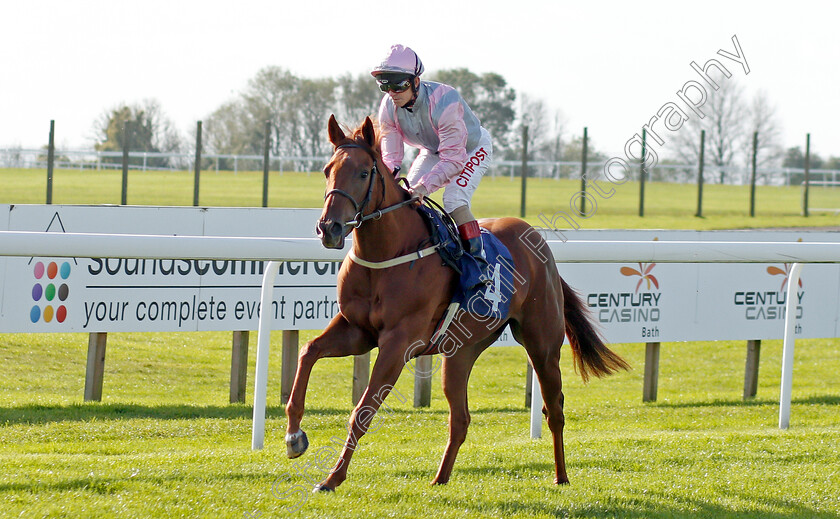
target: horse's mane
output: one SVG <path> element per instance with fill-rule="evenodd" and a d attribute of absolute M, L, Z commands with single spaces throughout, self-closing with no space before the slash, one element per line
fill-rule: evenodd
<path fill-rule="evenodd" d="M 375 133 L 375 137 L 374 144 L 372 148 L 376 154 L 380 154 L 381 150 L 380 146 L 381 132 L 380 126 L 378 120 L 372 119 L 373 124 Z M 364 122 L 350 132 L 350 138 L 355 141 L 359 142 L 364 140 L 362 132 L 362 127 Z"/>
<path fill-rule="evenodd" d="M 381 128 L 378 121 L 374 119 L 371 119 L 373 123 L 375 137 L 373 146 L 371 148 L 375 156 L 381 157 Z M 362 126 L 365 124 L 363 123 L 349 133 L 349 138 L 359 144 L 367 145 L 363 135 Z M 410 196 L 406 188 L 400 185 L 398 181 L 396 183 L 402 194 L 404 200 L 407 200 Z M 393 176 L 388 175 L 385 177 L 395 180 Z"/>

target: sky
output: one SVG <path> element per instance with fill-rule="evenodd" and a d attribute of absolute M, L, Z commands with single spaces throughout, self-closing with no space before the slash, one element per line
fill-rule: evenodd
<path fill-rule="evenodd" d="M 749 96 L 763 90 L 776 109 L 784 147 L 804 146 L 806 132 L 811 134 L 812 151 L 826 157 L 840 153 L 840 32 L 837 27 L 840 2 L 806 0 L 753 2 L 723 1 L 473 1 L 369 2 L 246 0 L 91 1 L 2 0 L 0 7 L 0 146 L 42 147 L 48 141 L 50 119 L 56 122 L 56 144 L 62 148 L 91 148 L 95 140 L 94 121 L 114 107 L 156 98 L 166 115 L 184 135 L 225 102 L 237 97 L 262 67 L 281 66 L 302 77 L 331 77 L 368 72 L 395 42 L 411 46 L 430 70 L 465 67 L 476 73 L 499 72 L 513 88 L 562 113 L 567 138 L 581 134 L 584 125 L 595 148 L 615 155 L 667 102 L 679 103 L 678 93 L 688 81 L 701 81 L 690 62 L 703 66 L 712 57 L 722 63 Z M 719 49 L 735 55 L 733 36 L 737 38 L 748 68 L 717 53 Z M 675 134 L 666 132 L 660 136 L 668 142 Z"/>

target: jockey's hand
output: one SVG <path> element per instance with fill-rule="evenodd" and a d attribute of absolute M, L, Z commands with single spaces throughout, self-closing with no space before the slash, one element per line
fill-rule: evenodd
<path fill-rule="evenodd" d="M 426 188 L 421 184 L 419 184 L 408 189 L 410 194 L 413 198 L 418 198 L 416 205 L 422 205 L 424 197 L 428 196 L 428 192 Z"/>

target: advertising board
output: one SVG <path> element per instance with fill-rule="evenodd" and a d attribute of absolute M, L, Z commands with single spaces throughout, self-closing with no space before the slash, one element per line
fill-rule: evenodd
<path fill-rule="evenodd" d="M 77 332 L 251 330 L 257 329 L 263 262 L 228 260 L 0 257 L 0 332 Z M 560 274 L 582 296 L 609 342 L 650 342 L 781 338 L 783 332 L 787 278 L 791 264 L 557 263 Z M 0 230 L 213 236 L 313 237 L 319 209 L 304 209 L 8 205 L 0 206 Z M 277 279 L 271 309 L 273 330 L 322 329 L 339 310 L 334 285 L 340 263 L 333 261 L 283 262 Z M 840 265 L 816 264 L 805 267 L 797 289 L 797 338 L 837 337 L 840 318 Z M 572 240 L 840 241 L 840 233 L 797 231 L 572 231 L 565 234 Z M 498 344 L 513 344 L 509 333 L 505 333 Z M 551 231 L 544 238 L 553 239 Z"/>

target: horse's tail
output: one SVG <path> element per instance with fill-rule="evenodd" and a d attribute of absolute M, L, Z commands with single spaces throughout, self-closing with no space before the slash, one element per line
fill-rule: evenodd
<path fill-rule="evenodd" d="M 592 322 L 588 311 L 578 293 L 573 289 L 561 278 L 561 282 L 564 300 L 565 331 L 570 343 L 577 371 L 585 383 L 593 375 L 599 378 L 613 373 L 621 369 L 630 370 L 630 365 L 621 357 L 612 351 L 604 344 L 604 340 L 595 328 Z"/>

